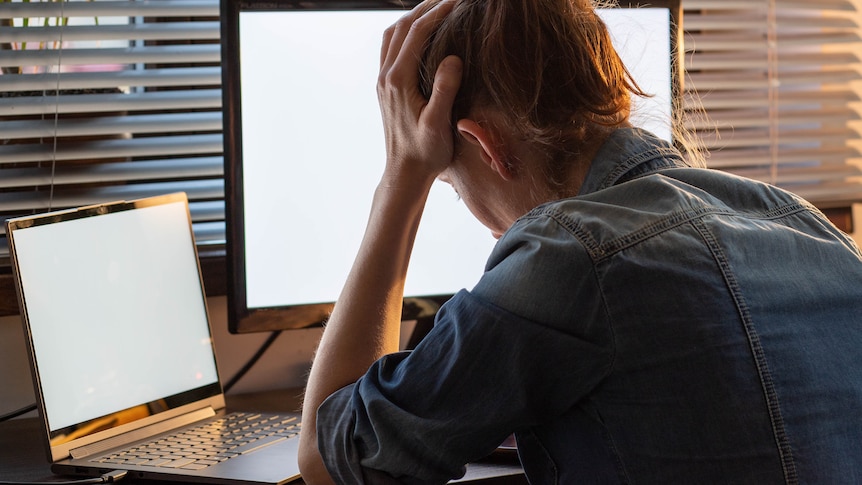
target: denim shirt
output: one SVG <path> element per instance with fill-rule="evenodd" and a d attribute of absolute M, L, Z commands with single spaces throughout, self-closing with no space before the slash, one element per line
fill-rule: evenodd
<path fill-rule="evenodd" d="M 637 129 L 617 130 L 601 148 L 577 197 L 541 205 L 519 219 L 499 241 L 476 288 L 458 293 L 440 309 L 433 331 L 412 351 L 388 355 L 373 365 L 362 379 L 330 396 L 318 411 L 319 446 L 327 466 L 337 483 L 442 483 L 463 473 L 463 464 L 485 457 L 513 431 L 527 476 L 532 484 L 613 483 L 862 483 L 862 255 L 852 241 L 807 202 L 774 187 L 712 170 L 687 167 L 674 148 Z"/>

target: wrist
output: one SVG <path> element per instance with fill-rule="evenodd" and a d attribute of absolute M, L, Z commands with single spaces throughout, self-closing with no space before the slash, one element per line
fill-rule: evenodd
<path fill-rule="evenodd" d="M 434 175 L 424 175 L 416 173 L 406 173 L 403 170 L 400 174 L 384 173 L 375 190 L 375 199 L 379 202 L 381 198 L 388 199 L 394 199 L 400 204 L 407 205 L 411 205 L 411 202 L 416 202 L 424 206 L 425 201 L 436 178 Z"/>

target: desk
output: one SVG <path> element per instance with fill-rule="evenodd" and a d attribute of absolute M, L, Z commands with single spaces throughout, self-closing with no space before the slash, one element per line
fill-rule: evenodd
<path fill-rule="evenodd" d="M 39 418 L 23 418 L 0 423 L 0 480 L 11 481 L 54 481 L 58 482 L 69 481 L 68 477 L 59 477 L 52 474 L 47 460 L 45 451 L 39 437 Z M 470 483 L 494 485 L 523 485 L 528 484 L 520 466 L 511 459 L 487 461 L 468 465 L 468 474 L 459 483 Z M 275 391 L 233 396 L 228 395 L 228 408 L 232 409 L 262 412 L 296 412 L 300 397 L 299 391 L 293 390 Z M 127 479 L 120 483 L 147 485 L 165 483 Z M 301 480 L 291 483 L 302 485 Z"/>

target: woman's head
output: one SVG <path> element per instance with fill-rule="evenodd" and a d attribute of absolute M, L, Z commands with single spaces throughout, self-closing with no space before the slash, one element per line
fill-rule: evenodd
<path fill-rule="evenodd" d="M 528 142 L 541 150 L 550 170 L 549 175 L 559 183 L 564 182 L 568 162 L 577 156 L 586 141 L 603 138 L 602 133 L 627 123 L 633 94 L 643 95 L 631 78 L 613 47 L 606 26 L 598 16 L 590 0 L 460 0 L 429 42 L 422 67 L 421 88 L 426 97 L 430 92 L 434 73 L 441 60 L 450 54 L 460 57 L 464 64 L 462 83 L 453 110 L 453 122 L 486 111 L 495 113 L 490 122 L 516 139 Z"/>

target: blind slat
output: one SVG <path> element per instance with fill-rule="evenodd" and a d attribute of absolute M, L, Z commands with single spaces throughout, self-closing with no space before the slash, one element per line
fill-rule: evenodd
<path fill-rule="evenodd" d="M 180 110 L 187 110 L 213 108 L 220 108 L 222 102 L 221 91 L 216 89 L 162 91 L 137 93 L 56 95 L 51 94 L 44 96 L 29 96 L 25 102 L 13 97 L 0 97 L 0 116 L 15 116 L 67 114 L 125 111 Z"/>
<path fill-rule="evenodd" d="M 704 129 L 719 128 L 734 129 L 757 127 L 767 127 L 771 124 L 768 119 L 769 113 L 761 109 L 741 109 L 739 110 L 723 110 L 710 113 L 710 120 L 693 120 L 689 123 L 689 127 L 697 129 Z M 810 111 L 798 110 L 784 110 L 779 115 L 778 126 L 794 126 L 807 123 L 829 123 L 842 124 L 849 121 L 861 119 L 859 113 L 850 109 L 823 109 Z"/>
<path fill-rule="evenodd" d="M 684 98 L 684 106 L 686 110 L 695 111 L 701 107 L 711 110 L 742 108 L 757 106 L 767 106 L 771 103 L 776 103 L 780 107 L 798 105 L 806 106 L 817 105 L 827 108 L 840 107 L 844 108 L 859 100 L 859 95 L 845 89 L 815 92 L 782 93 L 777 99 L 770 100 L 763 91 L 733 91 L 729 92 L 719 91 L 706 92 L 696 100 L 689 97 Z"/>
<path fill-rule="evenodd" d="M 836 167 L 828 167 L 816 168 L 815 170 L 809 169 L 783 168 L 778 177 L 777 183 L 781 185 L 788 184 L 809 182 L 814 180 L 830 182 L 841 181 L 845 180 L 847 177 L 858 176 L 858 172 L 846 166 Z M 771 175 L 768 170 L 758 169 L 727 170 L 735 174 L 764 181 L 771 181 Z"/>
<path fill-rule="evenodd" d="M 814 149 L 793 149 L 778 147 L 777 152 L 780 165 L 791 167 L 799 165 L 812 166 L 825 168 L 831 166 L 839 165 L 846 166 L 848 161 L 860 156 L 859 152 L 846 147 L 818 147 Z M 773 163 L 771 150 L 764 148 L 750 148 L 724 149 L 715 151 L 710 154 L 709 164 L 714 168 L 738 167 L 743 163 L 753 166 L 760 166 Z"/>
<path fill-rule="evenodd" d="M 208 131 L 220 131 L 222 127 L 221 112 L 195 112 L 166 114 L 106 116 L 94 118 L 80 118 L 72 120 L 61 119 L 55 122 L 53 118 L 42 120 L 8 122 L 4 124 L 4 137 L 8 140 L 32 138 L 45 138 L 78 136 L 140 134 L 150 133 Z"/>
<path fill-rule="evenodd" d="M 120 71 L 85 73 L 39 74 L 24 76 L 0 76 L 0 91 L 22 91 L 43 90 L 66 89 L 80 89 L 109 88 L 123 86 L 156 87 L 189 86 L 218 86 L 221 82 L 221 73 L 219 67 L 152 69 L 138 71 Z"/>
<path fill-rule="evenodd" d="M 768 47 L 742 32 L 735 32 L 731 34 L 692 34 L 688 43 L 689 47 L 695 47 L 700 52 L 723 51 L 733 50 L 744 52 L 768 52 Z M 782 51 L 787 51 L 790 47 L 809 48 L 814 44 L 833 45 L 843 45 L 849 48 L 860 41 L 860 37 L 855 34 L 847 34 L 841 35 L 835 34 L 833 35 L 807 36 L 794 36 L 781 39 Z"/>
<path fill-rule="evenodd" d="M 225 233 L 225 223 L 223 220 L 218 222 L 208 222 L 194 223 L 193 226 L 195 241 L 198 247 L 207 247 L 211 245 L 224 245 Z"/>
<path fill-rule="evenodd" d="M 67 17 L 96 17 L 139 16 L 176 17 L 201 16 L 219 16 L 219 5 L 217 0 L 171 0 L 169 1 L 114 1 L 66 2 L 21 2 L 9 3 L 0 10 L 0 18 Z"/>
<path fill-rule="evenodd" d="M 82 206 L 92 204 L 106 203 L 121 200 L 130 200 L 162 194 L 183 191 L 187 193 L 190 200 L 207 199 L 222 199 L 224 195 L 224 188 L 223 181 L 219 179 L 205 180 L 181 181 L 117 185 L 105 187 L 54 190 L 53 193 L 47 190 L 9 193 L 0 193 L 0 211 L 9 212 L 23 212 L 35 209 L 41 211 Z"/>
<path fill-rule="evenodd" d="M 221 133 L 217 134 L 188 135 L 165 137 L 153 137 L 113 140 L 104 140 L 64 144 L 55 155 L 53 142 L 30 145 L 14 145 L 0 146 L 0 165 L 22 162 L 36 162 L 78 160 L 95 160 L 122 157 L 152 157 L 172 155 L 193 155 L 221 153 L 223 149 Z"/>
<path fill-rule="evenodd" d="M 719 1 L 711 0 L 683 0 L 682 4 L 685 11 L 694 10 L 703 10 L 705 9 L 717 11 L 726 10 L 758 10 L 765 11 L 768 6 L 768 2 L 758 2 L 750 0 L 723 0 Z M 853 2 L 848 0 L 818 0 L 814 3 L 809 0 L 777 0 L 775 3 L 783 8 L 788 8 L 808 10 L 833 10 L 849 12 L 857 12 L 857 7 Z"/>
<path fill-rule="evenodd" d="M 862 183 L 851 181 L 840 183 L 818 184 L 789 184 L 785 187 L 789 190 L 808 200 L 818 200 L 821 207 L 846 206 L 847 201 L 862 200 Z"/>
<path fill-rule="evenodd" d="M 700 90 L 738 90 L 743 89 L 762 90 L 779 81 L 770 78 L 765 74 L 757 72 L 735 72 L 736 76 L 734 79 L 728 79 L 729 73 L 692 73 L 685 79 Z M 795 86 L 816 84 L 821 85 L 838 85 L 859 80 L 861 74 L 857 71 L 841 70 L 824 70 L 820 71 L 814 71 L 783 73 L 780 83 L 785 88 L 790 88 Z"/>
<path fill-rule="evenodd" d="M 219 157 L 198 157 L 189 158 L 162 160 L 130 161 L 82 166 L 65 166 L 52 169 L 48 167 L 38 167 L 9 169 L 0 180 L 0 188 L 6 189 L 34 187 L 55 185 L 60 186 L 79 184 L 93 184 L 97 183 L 167 179 L 180 179 L 218 177 L 223 175 L 223 159 Z"/>
<path fill-rule="evenodd" d="M 770 145 L 773 141 L 768 130 L 733 129 L 735 130 L 724 130 L 718 135 L 711 131 L 702 132 L 701 139 L 710 148 L 761 145 Z M 838 129 L 832 130 L 825 128 L 818 131 L 812 130 L 783 130 L 777 143 L 790 146 L 830 143 L 845 143 L 849 137 L 858 136 L 855 132 L 849 129 Z"/>
<path fill-rule="evenodd" d="M 132 39 L 148 41 L 169 40 L 210 40 L 219 41 L 220 27 L 218 22 L 177 22 L 175 23 L 148 23 L 142 24 L 45 27 L 9 28 L 0 29 L 0 43 L 22 43 L 85 41 L 127 40 Z"/>
<path fill-rule="evenodd" d="M 66 65 L 107 64 L 158 63 L 162 64 L 173 63 L 220 63 L 220 47 L 216 45 L 204 45 L 131 47 L 126 48 L 84 49 L 65 49 L 61 51 L 57 49 L 0 50 L 0 66 Z"/>
<path fill-rule="evenodd" d="M 193 221 L 220 221 L 224 219 L 225 215 L 225 205 L 223 200 L 218 201 L 191 201 L 189 203 Z"/>
<path fill-rule="evenodd" d="M 757 9 L 753 11 L 743 11 L 725 14 L 711 12 L 707 14 L 695 13 L 687 13 L 684 18 L 685 29 L 692 31 L 706 30 L 718 31 L 758 30 L 763 28 L 763 23 L 767 10 Z M 802 17 L 790 16 L 779 17 L 779 33 L 792 28 L 808 30 L 818 28 L 831 30 L 838 29 L 854 29 L 860 27 L 853 17 L 818 17 L 806 16 Z"/>
<path fill-rule="evenodd" d="M 753 70 L 762 69 L 768 52 L 764 49 L 760 52 L 731 53 L 721 52 L 707 52 L 701 53 L 697 56 L 688 57 L 686 63 L 686 69 L 690 71 L 713 70 Z M 792 56 L 779 56 L 778 63 L 779 68 L 788 67 L 799 67 L 836 66 L 843 67 L 860 62 L 859 55 L 850 52 L 814 53 L 802 53 L 794 52 Z"/>

